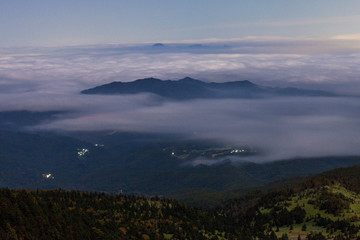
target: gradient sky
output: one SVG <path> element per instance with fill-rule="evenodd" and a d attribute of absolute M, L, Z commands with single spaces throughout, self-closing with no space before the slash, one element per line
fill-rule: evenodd
<path fill-rule="evenodd" d="M 71 1 L 67 0 L 1 0 L 0 5 L 0 47 L 23 46 L 49 46 L 112 43 L 134 43 L 191 40 L 214 38 L 226 39 L 231 38 L 241 38 L 249 36 L 274 36 L 297 37 L 326 38 L 341 35 L 358 38 L 360 34 L 360 1 L 356 0 L 337 1 L 331 0 L 250 0 L 246 1 L 236 0 L 199 0 L 195 1 L 185 0 L 142 0 L 108 0 L 104 1 L 86 0 Z"/>

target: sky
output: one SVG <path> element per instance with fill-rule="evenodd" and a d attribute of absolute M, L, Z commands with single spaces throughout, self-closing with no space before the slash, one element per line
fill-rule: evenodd
<path fill-rule="evenodd" d="M 359 38 L 360 12 L 360 2 L 356 0 L 339 1 L 331 0 L 290 0 L 253 0 L 249 1 L 239 0 L 199 0 L 195 1 L 185 0 L 154 0 L 150 1 L 140 0 L 131 1 L 117 0 L 98 1 L 94 0 L 79 0 L 75 1 L 65 0 L 37 0 L 33 1 L 23 0 L 1 0 L 0 5 L 0 47 L 29 46 L 57 46 L 114 43 L 135 43 L 173 41 L 177 42 L 187 40 L 241 38 L 251 36 L 305 37 L 312 38 L 328 38 L 336 36 L 354 37 Z"/>
<path fill-rule="evenodd" d="M 97 1 L 87 0 L 70 1 L 44 0 L 0 0 L 0 111 L 48 111 L 57 110 L 67 112 L 56 119 L 33 127 L 28 130 L 71 131 L 113 130 L 181 134 L 193 138 L 218 139 L 227 143 L 256 146 L 268 154 L 258 161 L 276 160 L 301 156 L 347 155 L 360 155 L 359 95 L 360 89 L 360 1 L 304 0 L 281 1 L 277 0 L 226 1 L 202 0 L 195 1 L 181 0 L 124 1 L 118 0 Z M 293 98 L 244 100 L 240 99 L 196 100 L 180 102 L 167 101 L 151 94 L 143 94 L 124 96 L 95 96 L 81 95 L 79 91 L 114 81 L 130 81 L 151 77 L 176 80 L 187 76 L 210 82 L 249 80 L 258 85 L 276 87 L 296 87 L 331 91 L 343 96 L 334 98 Z M 164 47 L 153 47 L 158 42 L 164 43 Z"/>

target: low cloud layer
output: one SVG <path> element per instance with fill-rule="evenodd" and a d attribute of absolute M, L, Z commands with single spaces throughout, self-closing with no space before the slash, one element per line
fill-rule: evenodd
<path fill-rule="evenodd" d="M 272 160 L 303 156 L 346 155 L 360 154 L 358 147 L 360 143 L 360 126 L 358 122 L 360 115 L 360 104 L 358 99 L 348 98 L 284 98 L 261 100 L 202 100 L 182 102 L 159 102 L 152 95 L 139 95 L 128 97 L 105 97 L 97 96 L 89 101 L 93 104 L 82 104 L 80 113 L 73 115 L 66 119 L 62 119 L 39 127 L 40 129 L 57 130 L 107 130 L 114 129 L 126 131 L 133 131 L 159 133 L 177 133 L 193 138 L 218 139 L 226 144 L 239 145 L 249 145 L 264 151 L 265 155 L 261 159 Z"/>
<path fill-rule="evenodd" d="M 277 40 L 258 41 L 242 40 L 237 42 L 214 42 L 201 45 L 169 44 L 159 50 L 151 46 L 91 46 L 78 48 L 3 50 L 0 56 L 0 111 L 17 110 L 28 110 L 37 111 L 60 110 L 71 111 L 58 119 L 45 125 L 36 126 L 36 129 L 59 130 L 115 130 L 164 133 L 177 133 L 193 138 L 219 139 L 228 144 L 250 145 L 263 150 L 265 154 L 254 161 L 275 160 L 300 156 L 349 155 L 359 154 L 360 134 L 360 100 L 356 97 L 320 98 L 280 98 L 256 100 L 230 99 L 169 102 L 151 94 L 119 96 L 80 95 L 79 91 L 87 88 L 117 80 L 126 81 L 147 77 L 158 77 L 164 79 L 176 79 L 188 76 L 209 81 L 251 80 L 258 84 L 274 86 L 294 86 L 329 90 L 356 95 L 360 88 L 359 77 L 360 52 L 353 51 L 355 47 L 341 47 L 341 42 L 328 43 L 316 51 L 310 51 L 320 44 L 315 41 L 305 41 L 301 44 L 295 41 Z"/>
<path fill-rule="evenodd" d="M 209 40 L 204 43 L 165 43 L 163 47 L 155 47 L 150 44 L 131 46 L 115 45 L 51 48 L 0 49 L 0 83 L 1 93 L 4 89 L 12 91 L 19 87 L 19 91 L 56 92 L 70 91 L 77 92 L 83 89 L 113 81 L 131 81 L 139 78 L 154 77 L 165 79 L 174 79 L 181 78 L 187 75 L 204 80 L 216 82 L 247 79 L 259 84 L 283 86 L 300 86 L 333 89 L 337 91 L 350 92 L 357 92 L 360 88 L 359 78 L 360 74 L 360 55 L 359 40 L 323 40 L 301 39 L 282 39 L 270 38 L 258 39 L 247 38 L 229 41 Z"/>

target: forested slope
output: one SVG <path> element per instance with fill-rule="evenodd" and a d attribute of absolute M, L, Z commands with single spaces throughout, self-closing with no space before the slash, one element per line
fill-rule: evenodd
<path fill-rule="evenodd" d="M 266 190 L 251 192 L 240 198 L 227 201 L 221 204 L 217 209 L 209 210 L 202 210 L 188 206 L 175 200 L 166 199 L 157 197 L 150 198 L 117 194 L 94 193 L 75 191 L 53 190 L 43 190 L 39 191 L 0 189 L 0 239 L 155 239 L 310 239 L 360 239 L 360 165 L 338 169 L 290 183 L 284 186 Z"/>
<path fill-rule="evenodd" d="M 84 192 L 55 190 L 47 191 L 11 190 L 3 188 L 0 192 L 0 239 L 122 239 L 233 239 L 240 235 L 230 219 L 212 212 L 208 212 L 189 207 L 174 200 L 155 198 L 148 198 L 120 195 L 109 195 L 98 193 L 88 193 Z"/>

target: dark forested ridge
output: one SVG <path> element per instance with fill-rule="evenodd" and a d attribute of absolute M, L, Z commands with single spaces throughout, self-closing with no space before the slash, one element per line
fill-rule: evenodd
<path fill-rule="evenodd" d="M 208 212 L 189 207 L 174 200 L 155 198 L 148 198 L 120 195 L 107 195 L 99 193 L 71 192 L 58 190 L 44 191 L 32 191 L 1 189 L 0 194 L 0 239 L 122 239 L 236 239 L 241 235 L 236 227 L 227 216 L 222 216 L 214 212 Z"/>
<path fill-rule="evenodd" d="M 188 206 L 175 200 L 171 200 L 157 197 L 150 198 L 122 195 L 56 190 L 47 190 L 37 191 L 0 189 L 0 239 L 158 239 L 290 239 L 360 239 L 360 188 L 360 165 L 351 167 L 333 170 L 288 185 L 264 192 L 252 192 L 240 198 L 227 201 L 222 204 L 215 210 L 202 210 Z"/>

